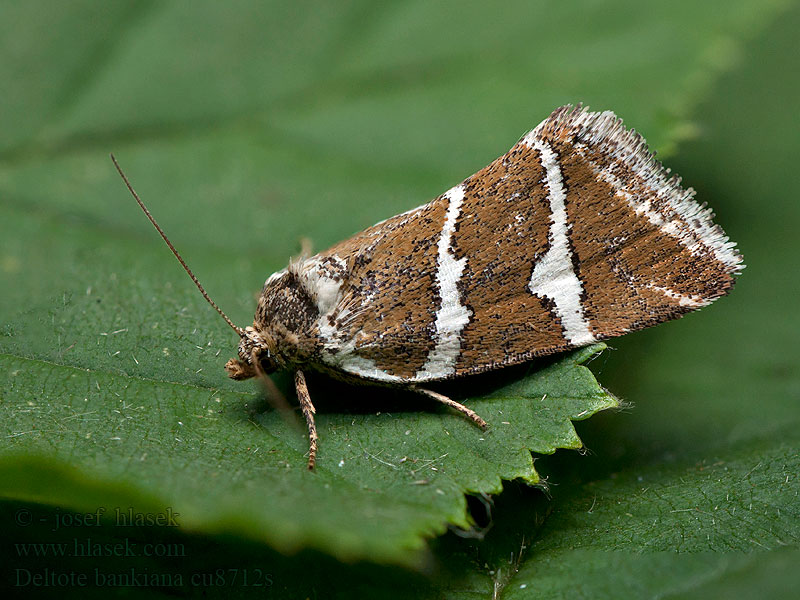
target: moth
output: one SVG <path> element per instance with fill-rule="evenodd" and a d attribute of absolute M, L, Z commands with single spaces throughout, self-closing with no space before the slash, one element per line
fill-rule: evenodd
<path fill-rule="evenodd" d="M 694 201 L 694 192 L 660 164 L 637 132 L 627 129 L 613 112 L 591 112 L 581 106 L 561 106 L 495 161 L 430 202 L 379 223 L 318 254 L 296 260 L 265 280 L 251 327 L 237 327 L 211 299 L 137 195 L 112 154 L 113 162 L 133 196 L 209 303 L 239 335 L 238 357 L 226 362 L 227 375 L 238 381 L 258 376 L 268 383 L 268 375 L 279 370 L 292 370 L 299 403 L 309 430 L 308 468 L 313 470 L 319 444 L 305 372 L 316 371 L 353 383 L 398 386 L 440 402 L 460 412 L 483 429 L 488 424 L 470 408 L 428 388 L 430 383 L 481 373 L 583 346 L 682 316 L 728 293 L 744 266 L 734 244 L 714 222 L 712 211 Z"/>

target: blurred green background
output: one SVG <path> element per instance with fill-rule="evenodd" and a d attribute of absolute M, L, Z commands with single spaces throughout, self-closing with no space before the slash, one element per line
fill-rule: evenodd
<path fill-rule="evenodd" d="M 550 485 L 548 494 L 512 481 L 497 496 L 470 498 L 472 537 L 436 518 L 418 524 L 426 546 L 411 538 L 378 556 L 330 523 L 330 540 L 303 543 L 302 524 L 276 526 L 293 544 L 269 546 L 224 526 L 130 530 L 101 525 L 93 538 L 107 544 L 128 538 L 185 548 L 181 557 L 100 557 L 99 571 L 186 574 L 184 586 L 65 585 L 38 591 L 104 595 L 270 595 L 278 597 L 562 598 L 783 598 L 797 587 L 800 534 L 798 333 L 796 259 L 800 184 L 796 169 L 800 5 L 791 1 L 502 3 L 241 2 L 0 2 L 0 415 L 6 426 L 0 470 L 4 579 L 12 587 L 26 571 L 87 569 L 86 558 L 24 557 L 18 544 L 60 539 L 43 524 L 87 505 L 87 497 L 164 509 L 161 497 L 108 487 L 86 465 L 103 469 L 107 454 L 73 456 L 58 442 L 80 430 L 54 416 L 68 393 L 114 406 L 122 425 L 137 409 L 117 398 L 144 389 L 167 420 L 192 409 L 198 395 L 212 402 L 259 396 L 228 381 L 220 367 L 235 348 L 225 325 L 208 309 L 125 192 L 107 157 L 114 151 L 143 197 L 215 299 L 237 323 L 249 323 L 260 283 L 298 251 L 302 235 L 319 249 L 432 198 L 497 157 L 559 104 L 579 102 L 618 113 L 718 212 L 718 222 L 739 244 L 748 266 L 730 297 L 685 319 L 621 338 L 591 366 L 601 384 L 633 405 L 628 411 L 601 414 L 577 426 L 589 454 L 561 451 L 535 461 Z M 169 423 L 170 438 L 143 430 L 123 468 L 132 477 L 151 443 L 168 453 L 181 439 L 180 427 Z M 360 492 L 329 476 L 311 501 L 345 502 Z M 195 459 L 173 466 L 214 484 L 213 463 L 198 445 Z M 83 471 L 21 457 L 32 452 L 62 456 Z M 378 515 L 389 529 L 411 516 L 389 512 Z M 323 412 L 346 411 L 347 400 L 331 398 Z M 27 509 L 36 518 L 28 527 L 17 519 Z M 190 574 L 215 574 L 195 585 Z M 36 437 L 15 426 L 31 422 Z M 447 518 L 459 523 L 463 506 Z"/>

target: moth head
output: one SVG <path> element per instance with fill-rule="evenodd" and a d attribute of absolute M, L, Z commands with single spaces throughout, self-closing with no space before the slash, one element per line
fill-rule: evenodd
<path fill-rule="evenodd" d="M 254 377 L 259 374 L 255 363 L 256 360 L 264 374 L 274 373 L 279 367 L 263 338 L 253 327 L 248 327 L 240 331 L 240 341 L 238 347 L 238 359 L 230 359 L 225 366 L 228 376 L 236 380 L 242 380 Z"/>

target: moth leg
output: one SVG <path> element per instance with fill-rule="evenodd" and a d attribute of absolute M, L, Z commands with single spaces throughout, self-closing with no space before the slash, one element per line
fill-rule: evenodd
<path fill-rule="evenodd" d="M 315 464 L 316 457 L 318 446 L 318 437 L 314 418 L 315 408 L 312 403 L 303 372 L 298 369 L 295 374 L 295 385 L 298 399 L 304 416 L 308 425 L 309 441 L 309 448 L 308 469 L 313 471 Z"/>
<path fill-rule="evenodd" d="M 470 409 L 442 394 L 426 389 L 415 386 L 411 386 L 411 390 L 435 400 L 462 413 L 482 429 L 486 429 L 488 425 L 479 415 Z"/>
<path fill-rule="evenodd" d="M 266 374 L 261 366 L 259 356 L 258 349 L 254 349 L 251 354 L 251 363 L 255 373 L 266 389 L 267 394 L 267 399 L 274 409 L 280 411 L 284 418 L 290 421 L 294 424 L 296 423 L 293 418 L 288 415 L 294 414 L 286 398 L 270 377 Z"/>

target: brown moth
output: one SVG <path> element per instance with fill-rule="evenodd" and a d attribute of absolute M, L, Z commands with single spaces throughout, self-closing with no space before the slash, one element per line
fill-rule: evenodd
<path fill-rule="evenodd" d="M 599 113 L 568 105 L 559 108 L 497 160 L 427 204 L 383 221 L 316 255 L 291 262 L 287 268 L 270 276 L 262 289 L 252 326 L 238 328 L 213 302 L 147 210 L 114 160 L 129 190 L 207 300 L 239 335 L 238 357 L 224 365 L 231 379 L 263 378 L 278 370 L 293 370 L 298 399 L 308 426 L 310 445 L 307 467 L 314 468 L 318 440 L 304 371 L 318 371 L 346 381 L 401 386 L 455 408 L 483 428 L 487 423 L 471 409 L 425 387 L 429 383 L 483 372 L 582 346 L 679 317 L 728 293 L 744 266 L 735 246 L 712 220 L 713 213 L 693 199 L 694 194 L 654 158 L 643 138 L 610 112 Z"/>

